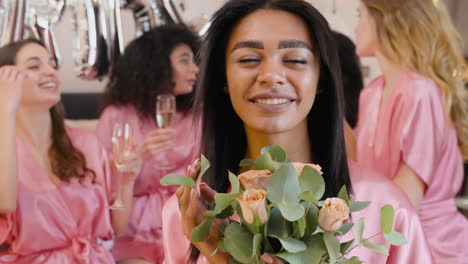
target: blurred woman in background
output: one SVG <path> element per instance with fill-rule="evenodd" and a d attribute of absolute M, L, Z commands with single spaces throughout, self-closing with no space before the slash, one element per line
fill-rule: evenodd
<path fill-rule="evenodd" d="M 460 189 L 463 179 L 463 158 L 468 158 L 467 116 L 466 93 L 460 73 L 464 65 L 460 40 L 442 1 L 424 0 L 362 0 L 359 8 L 360 18 L 356 31 L 357 37 L 357 51 L 360 56 L 376 56 L 383 75 L 377 78 L 362 91 L 360 100 L 358 124 L 355 130 L 357 137 L 357 159 L 360 165 L 374 169 L 394 181 L 407 195 L 418 212 L 436 260 L 440 263 L 466 263 L 468 256 L 468 248 L 465 244 L 468 236 L 468 220 L 458 212 L 453 198 Z"/>
<path fill-rule="evenodd" d="M 123 233 L 128 223 L 132 206 L 133 184 L 142 164 L 133 151 L 121 162 L 120 171 L 123 175 L 120 189 L 111 189 L 113 180 L 106 152 L 94 134 L 82 129 L 65 127 L 63 107 L 60 101 L 61 83 L 56 67 L 56 61 L 39 41 L 30 39 L 8 44 L 0 49 L 0 128 L 0 209 L 0 263 L 32 264 L 81 263 L 116 263 L 110 251 L 114 234 Z M 126 209 L 109 213 L 109 207 L 114 197 L 114 191 L 120 191 L 122 201 Z"/>
<path fill-rule="evenodd" d="M 108 150 L 112 148 L 111 137 L 114 124 L 122 121 L 130 123 L 144 163 L 142 171 L 136 181 L 134 193 L 134 207 L 130 225 L 124 234 L 117 239 L 113 251 L 115 258 L 123 263 L 161 263 L 164 258 L 163 246 L 161 239 L 161 211 L 165 201 L 175 192 L 175 188 L 162 186 L 159 182 L 162 177 L 172 172 L 179 176 L 184 175 L 186 167 L 193 161 L 198 150 L 197 130 L 194 126 L 193 117 L 189 110 L 192 104 L 192 92 L 197 76 L 198 68 L 194 61 L 194 55 L 197 51 L 199 43 L 197 36 L 187 28 L 175 25 L 165 25 L 154 28 L 133 41 L 126 47 L 123 56 L 119 58 L 111 73 L 104 96 L 104 108 L 97 127 L 97 134 Z M 170 128 L 158 128 L 156 121 L 156 97 L 162 94 L 175 94 L 177 109 Z M 163 167 L 162 161 L 168 162 L 171 168 Z"/>

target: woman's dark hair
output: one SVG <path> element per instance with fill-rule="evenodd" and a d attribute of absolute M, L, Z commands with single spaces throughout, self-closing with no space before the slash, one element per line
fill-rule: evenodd
<path fill-rule="evenodd" d="M 48 151 L 51 164 L 52 172 L 63 181 L 68 181 L 73 177 L 80 179 L 84 179 L 88 174 L 95 178 L 95 172 L 87 167 L 85 157 L 81 151 L 74 147 L 69 136 L 66 132 L 64 120 L 64 108 L 61 101 L 50 109 L 50 114 L 52 122 L 52 143 Z M 6 65 L 16 65 L 16 57 L 22 48 L 30 44 L 36 44 L 45 48 L 43 43 L 35 39 L 27 39 L 10 43 L 0 48 L 0 67 Z"/>
<path fill-rule="evenodd" d="M 364 86 L 363 76 L 360 67 L 360 61 L 356 51 L 356 47 L 352 40 L 340 33 L 334 32 L 334 36 L 338 50 L 341 68 L 345 99 L 345 115 L 347 121 L 352 128 L 356 126 L 358 118 L 359 104 L 359 99 L 360 93 Z"/>
<path fill-rule="evenodd" d="M 132 105 L 135 107 L 142 118 L 154 116 L 155 112 L 156 96 L 163 93 L 172 92 L 174 87 L 172 67 L 170 59 L 171 52 L 180 44 L 185 44 L 189 46 L 195 55 L 199 47 L 199 38 L 189 28 L 179 25 L 163 25 L 154 28 L 131 42 L 126 48 L 123 55 L 118 58 L 114 66 L 111 70 L 109 80 L 102 101 L 102 109 L 109 105 Z M 192 93 L 187 95 L 180 95 L 176 97 L 177 111 L 187 112 L 192 106 Z"/>
<path fill-rule="evenodd" d="M 351 189 L 345 148 L 343 128 L 343 96 L 341 75 L 336 45 L 332 33 L 325 18 L 313 7 L 307 2 L 300 0 L 230 0 L 215 13 L 212 19 L 212 23 L 206 35 L 199 54 L 200 61 L 199 82 L 195 94 L 195 113 L 201 115 L 203 122 L 201 151 L 211 162 L 211 168 L 207 173 L 205 180 L 207 184 L 219 192 L 227 191 L 229 184 L 227 170 L 237 172 L 239 168 L 239 162 L 245 157 L 247 144 L 243 123 L 234 110 L 229 97 L 224 91 L 226 83 L 225 50 L 232 31 L 239 21 L 248 15 L 260 9 L 281 10 L 298 16 L 305 22 L 310 31 L 311 38 L 320 56 L 320 74 L 318 86 L 319 93 L 308 116 L 308 125 L 311 142 L 311 150 L 315 163 L 322 165 L 326 186 L 326 197 L 336 196 L 343 184 Z M 191 251 L 191 261 L 198 257 L 196 250 Z"/>

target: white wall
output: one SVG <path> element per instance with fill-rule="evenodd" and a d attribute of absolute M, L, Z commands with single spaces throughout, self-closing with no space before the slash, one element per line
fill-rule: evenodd
<path fill-rule="evenodd" d="M 61 21 L 57 26 L 55 30 L 60 51 L 62 56 L 63 62 L 60 72 L 63 83 L 63 92 L 98 92 L 103 91 L 106 79 L 102 81 L 89 81 L 78 79 L 74 70 L 71 48 L 73 39 L 76 35 L 72 26 L 72 17 L 70 9 L 67 9 Z M 357 23 L 357 7 L 360 0 L 307 0 L 321 11 L 330 23 L 332 28 L 343 33 L 354 40 L 354 28 Z M 211 15 L 225 0 L 185 0 L 186 13 L 183 16 L 190 20 L 202 15 Z M 134 38 L 134 24 L 132 14 L 129 10 L 122 10 L 122 17 L 124 41 L 126 44 Z M 363 59 L 362 62 L 365 67 L 369 69 L 369 76 L 365 79 L 367 81 L 379 74 L 379 72 L 374 59 Z M 185 2 L 182 0 L 175 0 L 176 3 Z"/>

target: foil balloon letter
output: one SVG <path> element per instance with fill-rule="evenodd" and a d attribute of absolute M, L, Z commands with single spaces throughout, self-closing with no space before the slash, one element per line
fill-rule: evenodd
<path fill-rule="evenodd" d="M 28 4 L 28 0 L 0 0 L 0 46 L 4 45 L 11 42 L 16 41 L 23 39 L 25 17 L 26 15 L 26 8 Z"/>
<path fill-rule="evenodd" d="M 56 39 L 54 32 L 55 25 L 60 21 L 64 10 L 65 4 L 64 0 L 29 0 L 29 5 L 27 8 L 27 21 L 29 32 L 31 36 L 42 41 L 49 51 L 56 59 L 59 65 L 61 61 L 61 58 Z"/>
<path fill-rule="evenodd" d="M 100 78 L 107 73 L 109 65 L 109 48 L 108 44 L 109 36 L 107 21 L 106 11 L 100 0 L 72 0 L 69 6 L 73 13 L 73 20 L 75 35 L 73 50 L 73 56 L 78 77 L 91 80 Z"/>
<path fill-rule="evenodd" d="M 158 25 L 165 23 L 165 20 L 158 7 L 156 0 L 128 0 L 124 2 L 123 8 L 127 8 L 132 10 L 135 21 L 136 28 L 135 32 L 137 37 L 142 35 L 143 33 L 148 31 Z"/>

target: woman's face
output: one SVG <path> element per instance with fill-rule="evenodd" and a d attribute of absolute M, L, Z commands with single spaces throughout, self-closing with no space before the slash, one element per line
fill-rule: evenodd
<path fill-rule="evenodd" d="M 34 43 L 30 43 L 22 47 L 16 56 L 16 66 L 28 74 L 25 82 L 21 104 L 27 106 L 44 106 L 48 108 L 52 107 L 60 101 L 60 94 L 61 82 L 58 75 L 56 61 L 43 46 Z"/>
<path fill-rule="evenodd" d="M 174 48 L 170 55 L 170 59 L 172 67 L 173 75 L 175 86 L 173 92 L 176 95 L 182 95 L 191 93 L 193 91 L 193 87 L 196 81 L 198 71 L 198 67 L 194 61 L 194 55 L 191 49 L 188 45 L 184 44 L 180 44 Z"/>
<path fill-rule="evenodd" d="M 314 53 L 313 45 L 308 28 L 302 19 L 288 12 L 273 10 L 259 10 L 242 19 L 233 30 L 227 45 L 226 56 L 227 88 L 234 109 L 242 120 L 246 128 L 263 133 L 273 134 L 287 132 L 301 125 L 307 125 L 307 117 L 314 102 L 319 76 L 318 54 Z"/>
<path fill-rule="evenodd" d="M 361 2 L 358 9 L 359 21 L 355 31 L 356 37 L 356 51 L 359 56 L 364 57 L 370 57 L 375 56 L 376 51 L 378 46 L 377 34 L 375 22 L 374 18 L 370 15 L 369 10 L 365 5 Z"/>

